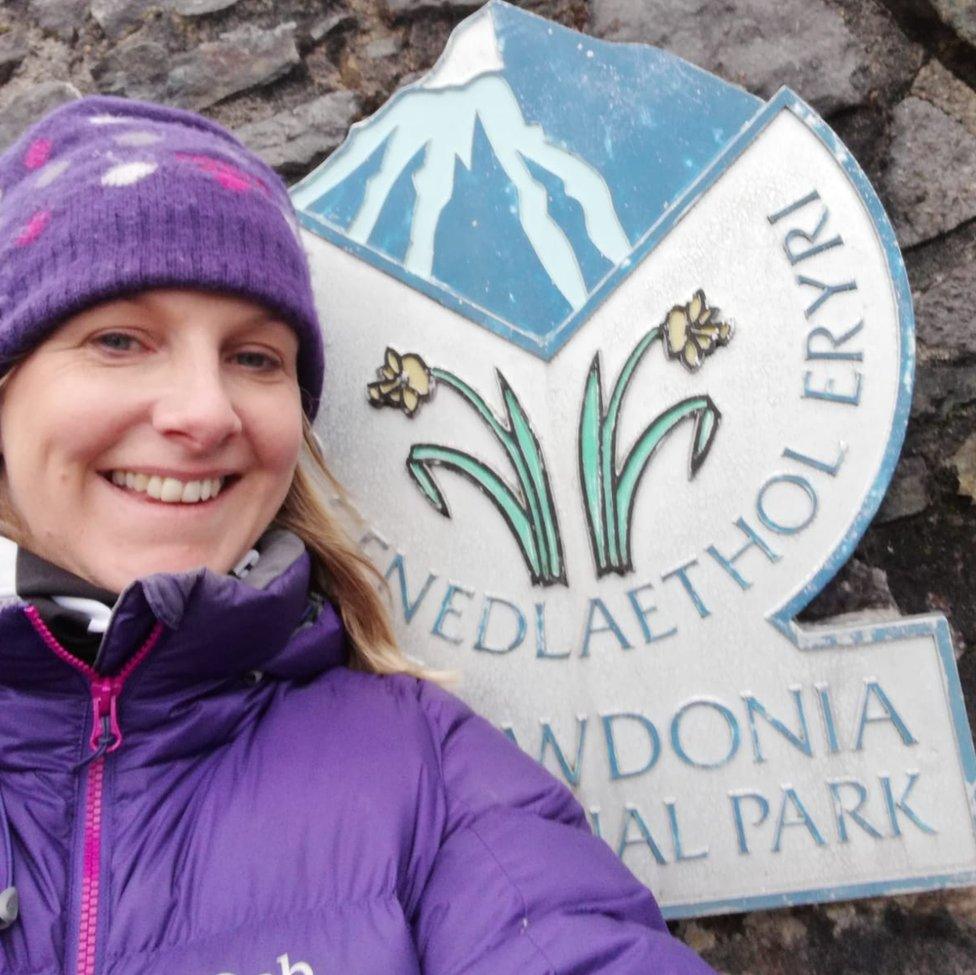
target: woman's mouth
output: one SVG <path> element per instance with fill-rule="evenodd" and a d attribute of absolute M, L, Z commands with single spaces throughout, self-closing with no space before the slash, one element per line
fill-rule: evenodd
<path fill-rule="evenodd" d="M 210 478 L 187 479 L 115 469 L 109 471 L 101 472 L 103 477 L 115 486 L 131 494 L 142 494 L 146 499 L 169 504 L 197 505 L 214 499 L 241 478 L 235 474 Z"/>

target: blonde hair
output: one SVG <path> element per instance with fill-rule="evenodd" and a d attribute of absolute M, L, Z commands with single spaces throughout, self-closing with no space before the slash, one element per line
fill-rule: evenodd
<path fill-rule="evenodd" d="M 452 674 L 429 669 L 407 657 L 396 641 L 389 610 L 389 586 L 371 560 L 357 548 L 331 509 L 329 495 L 349 512 L 355 512 L 346 491 L 328 469 L 310 422 L 303 415 L 303 444 L 291 487 L 273 523 L 295 533 L 305 544 L 312 558 L 314 587 L 333 602 L 341 614 L 350 646 L 350 664 L 352 668 L 376 674 L 404 673 L 444 683 L 452 680 Z"/>
<path fill-rule="evenodd" d="M 406 674 L 443 683 L 453 683 L 454 674 L 428 668 L 407 656 L 397 642 L 391 619 L 389 586 L 376 567 L 353 542 L 333 510 L 332 498 L 350 513 L 356 514 L 346 491 L 328 469 L 312 426 L 303 414 L 303 441 L 291 486 L 272 524 L 291 531 L 304 542 L 312 561 L 312 588 L 330 600 L 341 615 L 349 646 L 349 667 L 377 675 Z M 29 533 L 13 507 L 5 487 L 0 456 L 0 534 L 19 545 L 28 546 Z M 17 368 L 19 361 L 0 377 L 0 395 Z"/>

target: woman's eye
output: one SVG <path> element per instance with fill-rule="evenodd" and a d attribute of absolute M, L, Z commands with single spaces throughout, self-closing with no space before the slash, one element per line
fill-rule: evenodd
<path fill-rule="evenodd" d="M 236 353 L 237 360 L 249 368 L 258 371 L 270 371 L 279 367 L 280 363 L 276 358 L 262 352 L 250 350 Z"/>
<path fill-rule="evenodd" d="M 124 352 L 131 351 L 137 342 L 137 340 L 134 336 L 121 332 L 109 332 L 96 336 L 94 342 L 104 349 L 116 352 Z"/>

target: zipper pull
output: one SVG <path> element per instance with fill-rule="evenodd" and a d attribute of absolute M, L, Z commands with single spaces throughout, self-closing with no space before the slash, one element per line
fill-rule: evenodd
<path fill-rule="evenodd" d="M 122 682 L 116 678 L 92 678 L 91 685 L 93 716 L 90 744 L 92 749 L 100 754 L 112 753 L 121 746 L 123 738 L 118 720 L 117 703 L 122 687 Z"/>

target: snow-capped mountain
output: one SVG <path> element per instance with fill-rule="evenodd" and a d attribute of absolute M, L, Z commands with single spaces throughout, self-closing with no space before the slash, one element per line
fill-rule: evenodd
<path fill-rule="evenodd" d="M 756 110 L 760 101 L 664 52 L 642 46 L 602 43 L 494 0 L 457 27 L 441 59 L 426 77 L 399 92 L 372 117 L 355 126 L 340 149 L 292 191 L 295 203 L 308 226 L 548 359 L 585 317 L 595 290 Z"/>

